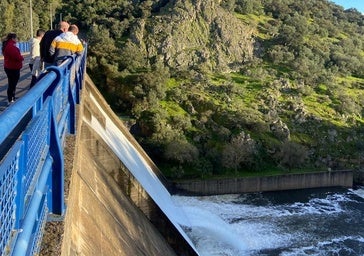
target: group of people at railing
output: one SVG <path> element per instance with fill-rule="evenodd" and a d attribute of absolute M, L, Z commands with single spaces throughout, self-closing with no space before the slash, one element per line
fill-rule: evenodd
<path fill-rule="evenodd" d="M 64 183 L 65 176 L 64 171 L 64 153 L 65 139 L 67 134 L 74 134 L 76 130 L 76 104 L 80 104 L 80 97 L 86 69 L 86 64 L 87 44 L 79 57 L 74 54 L 66 58 L 59 67 L 53 62 L 51 66 L 42 71 L 35 86 L 21 97 L 15 104 L 0 113 L 0 233 L 0 256 L 4 251 L 6 255 L 37 255 L 40 249 L 40 243 L 48 216 L 63 216 L 65 212 Z M 14 51 L 19 51 L 16 37 L 7 43 L 13 46 Z M 40 65 L 44 67 L 43 58 L 39 54 Z M 29 48 L 26 52 L 20 49 L 21 53 L 29 52 Z M 28 71 L 28 66 L 21 69 Z M 39 51 L 42 49 L 39 40 Z M 34 70 L 34 62 L 30 62 Z"/>
<path fill-rule="evenodd" d="M 84 49 L 83 45 L 77 35 L 79 31 L 78 27 L 65 21 L 61 21 L 59 24 L 57 29 L 45 31 L 41 29 L 38 29 L 35 37 L 30 40 L 30 59 L 29 66 L 32 76 L 30 88 L 35 84 L 41 72 L 46 68 L 53 65 L 60 65 L 67 57 L 74 54 L 81 55 Z M 22 70 L 24 58 L 17 44 L 18 39 L 16 33 L 9 33 L 3 41 L 2 44 L 2 52 L 4 59 L 4 70 L 8 79 L 7 95 L 9 104 L 15 101 L 15 93 L 17 84 L 20 78 L 20 70 Z"/>

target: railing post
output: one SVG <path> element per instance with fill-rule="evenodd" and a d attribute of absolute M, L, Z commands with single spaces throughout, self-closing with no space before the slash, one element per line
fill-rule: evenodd
<path fill-rule="evenodd" d="M 16 216 L 15 229 L 19 229 L 21 225 L 21 222 L 24 216 L 24 203 L 25 205 L 24 199 L 25 195 L 24 194 L 24 179 L 25 175 L 24 174 L 26 171 L 26 158 L 25 154 L 26 150 L 25 149 L 27 145 L 27 141 L 26 139 L 22 142 L 20 149 L 20 153 L 18 166 L 17 177 L 17 186 L 16 205 Z"/>
<path fill-rule="evenodd" d="M 25 217 L 23 230 L 20 232 L 12 254 L 15 256 L 30 255 L 30 250 L 34 249 L 30 245 L 32 241 L 32 233 L 34 229 L 39 218 L 39 208 L 38 208 L 41 204 L 42 200 L 44 200 L 44 196 L 47 192 L 47 180 L 49 175 L 50 167 L 52 161 L 50 159 L 46 159 L 44 167 L 44 171 L 42 171 L 38 182 L 33 195 L 29 204 L 30 206 Z"/>
<path fill-rule="evenodd" d="M 72 61 L 67 67 L 69 72 L 66 73 L 66 77 L 64 79 L 64 86 L 66 87 L 67 93 L 67 100 L 70 107 L 68 119 L 68 130 L 70 134 L 75 134 L 76 124 L 76 112 L 75 99 L 74 101 L 72 90 L 73 92 L 73 85 L 75 84 L 70 82 L 75 80 L 76 66 L 77 64 L 76 59 L 73 55 L 69 57 L 73 60 Z"/>
<path fill-rule="evenodd" d="M 64 160 L 62 147 L 61 142 L 59 135 L 59 130 L 57 122 L 57 118 L 54 107 L 55 107 L 55 96 L 52 92 L 57 86 L 60 86 L 64 77 L 60 68 L 58 67 L 51 67 L 47 70 L 56 72 L 57 79 L 55 79 L 54 83 L 51 87 L 54 89 L 50 92 L 50 116 L 50 129 L 49 148 L 50 154 L 53 160 L 52 166 L 51 181 L 50 187 L 52 188 L 51 192 L 48 197 L 48 203 L 49 211 L 55 214 L 59 215 L 63 215 L 65 211 L 64 190 Z"/>

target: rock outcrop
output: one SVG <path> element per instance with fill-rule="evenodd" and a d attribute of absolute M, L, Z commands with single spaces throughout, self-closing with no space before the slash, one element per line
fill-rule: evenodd
<path fill-rule="evenodd" d="M 199 0 L 195 1 L 181 0 L 170 1 L 170 2 L 157 13 L 150 17 L 139 19 L 134 25 L 131 38 L 131 43 L 138 47 L 145 57 L 150 60 L 161 60 L 171 68 L 178 70 L 192 69 L 208 71 L 211 70 L 228 72 L 235 69 L 253 58 L 254 42 L 252 35 L 253 29 L 239 20 L 233 13 L 228 11 L 220 6 L 219 1 L 211 0 Z"/>

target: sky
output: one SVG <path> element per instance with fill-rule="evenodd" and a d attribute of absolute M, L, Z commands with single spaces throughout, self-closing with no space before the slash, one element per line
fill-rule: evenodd
<path fill-rule="evenodd" d="M 364 0 L 330 0 L 333 2 L 344 7 L 344 9 L 355 8 L 359 11 L 359 12 L 364 13 Z"/>

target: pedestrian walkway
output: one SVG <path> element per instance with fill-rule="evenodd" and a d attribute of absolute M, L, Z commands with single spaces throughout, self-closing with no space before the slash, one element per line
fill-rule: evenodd
<path fill-rule="evenodd" d="M 19 81 L 16 90 L 16 97 L 17 99 L 24 95 L 29 89 L 30 81 L 31 83 L 31 75 L 29 67 L 29 63 L 30 55 L 28 54 L 23 54 L 24 58 L 23 67 L 21 70 L 20 80 Z M 4 65 L 2 56 L 0 59 L 0 112 L 1 112 L 6 109 L 8 105 L 7 94 L 7 90 L 8 84 L 7 77 L 5 73 L 3 65 Z"/>

